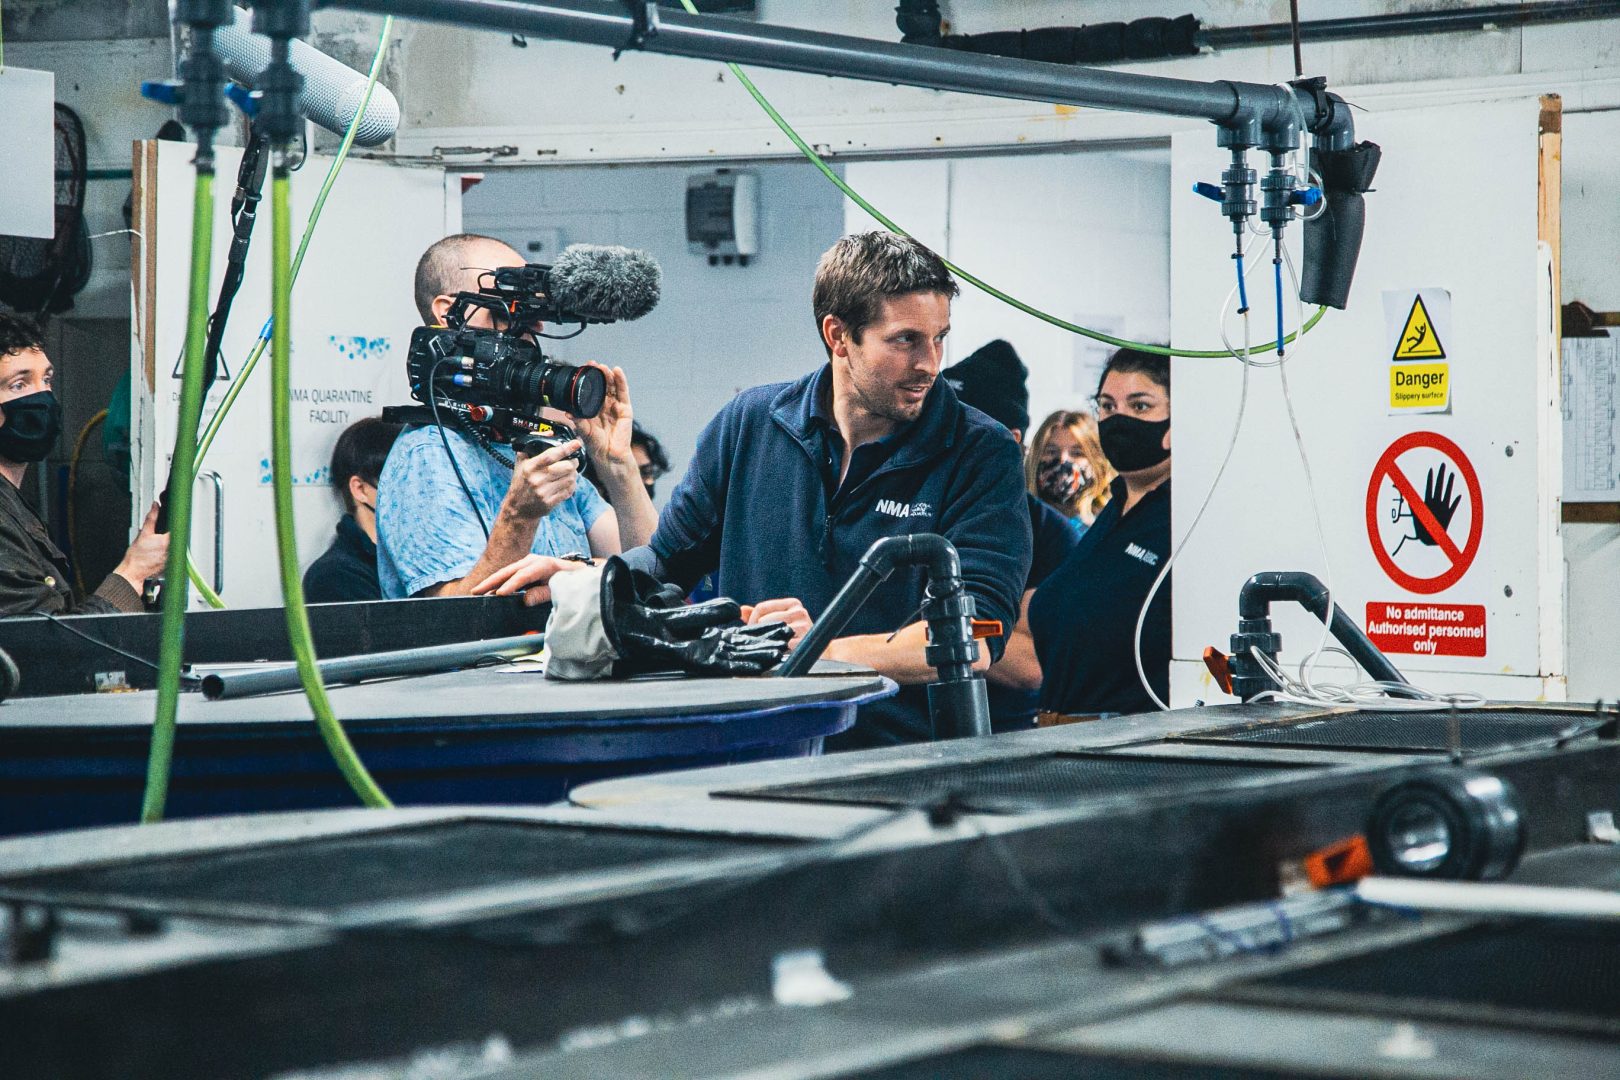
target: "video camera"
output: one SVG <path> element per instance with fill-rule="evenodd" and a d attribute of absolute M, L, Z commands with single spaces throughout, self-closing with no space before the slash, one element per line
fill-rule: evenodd
<path fill-rule="evenodd" d="M 518 453 L 532 455 L 576 438 L 569 426 L 542 418 L 541 407 L 557 409 L 584 420 L 598 415 L 606 399 L 606 377 L 600 368 L 566 364 L 546 356 L 539 343 L 541 323 L 578 324 L 578 329 L 564 337 L 576 336 L 588 325 L 635 319 L 649 312 L 658 302 L 661 276 L 656 262 L 646 253 L 619 247 L 571 244 L 552 265 L 531 264 L 495 269 L 481 274 L 478 291 L 458 293 L 441 326 L 421 326 L 413 332 L 406 361 L 412 397 L 430 409 L 435 423 L 443 423 L 446 415 L 489 451 L 491 443 L 509 444 Z M 490 328 L 475 328 L 467 324 L 478 310 L 489 313 Z M 573 456 L 584 466 L 582 450 Z"/>

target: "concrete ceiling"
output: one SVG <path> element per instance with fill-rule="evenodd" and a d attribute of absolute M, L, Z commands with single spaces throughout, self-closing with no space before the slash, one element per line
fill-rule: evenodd
<path fill-rule="evenodd" d="M 168 37 L 169 33 L 168 5 L 166 0 L 5 0 L 0 21 L 7 42 L 44 42 Z"/>

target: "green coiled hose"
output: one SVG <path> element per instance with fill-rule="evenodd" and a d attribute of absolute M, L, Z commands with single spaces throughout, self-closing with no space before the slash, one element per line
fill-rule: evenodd
<path fill-rule="evenodd" d="M 277 150 L 272 176 L 272 302 L 271 375 L 272 480 L 279 566 L 289 640 L 303 687 L 323 740 L 341 773 L 365 806 L 389 808 L 392 804 L 367 771 L 334 714 L 319 674 L 301 581 L 294 523 L 291 453 L 290 350 L 291 241 L 290 179 L 282 150 Z"/>
<path fill-rule="evenodd" d="M 214 172 L 211 160 L 199 161 L 195 185 L 192 253 L 187 329 L 175 447 L 170 472 L 172 481 L 168 506 L 170 537 L 163 594 L 156 710 L 151 740 L 141 815 L 142 823 L 161 820 L 165 808 L 174 746 L 189 591 L 185 584 L 192 515 L 192 484 L 184 479 L 194 476 L 203 391 L 213 227 Z"/>
<path fill-rule="evenodd" d="M 1233 357 L 1231 350 L 1192 350 L 1132 341 L 1078 325 L 1041 310 L 1010 295 L 947 260 L 942 260 L 955 275 L 994 298 L 1022 312 L 1066 331 L 1116 347 L 1126 347 L 1144 352 L 1171 357 L 1214 359 Z M 780 114 L 736 63 L 727 63 L 726 67 L 768 116 L 809 162 L 813 165 L 847 197 L 891 232 L 909 236 L 908 232 L 872 205 L 837 174 Z M 1294 333 L 1283 338 L 1283 344 L 1292 343 L 1296 338 L 1312 329 L 1325 315 L 1327 308 L 1322 306 Z M 1277 351 L 1276 342 L 1252 350 L 1253 355 Z M 680 0 L 688 14 L 699 15 L 691 0 Z"/>
<path fill-rule="evenodd" d="M 380 72 L 394 20 L 385 18 L 364 94 L 309 216 L 295 261 L 290 262 L 290 180 L 282 157 L 272 183 L 272 305 L 274 326 L 270 340 L 262 336 L 199 442 L 213 232 L 214 174 L 211 162 L 199 166 L 194 205 L 193 244 L 186 345 L 176 446 L 170 475 L 192 477 L 193 484 L 176 484 L 170 498 L 171 543 L 168 555 L 159 666 L 158 696 L 141 816 L 143 823 L 162 820 L 171 774 L 189 589 L 180 583 L 188 577 L 212 607 L 225 606 L 192 565 L 189 552 L 192 488 L 203 457 L 268 344 L 272 347 L 272 399 L 273 479 L 279 556 L 291 647 L 321 735 L 341 773 L 366 806 L 392 806 L 360 761 L 331 708 L 319 678 L 299 575 L 291 500 L 290 459 L 290 339 L 287 332 L 291 285 L 301 265 L 324 205 L 346 158 Z"/>
<path fill-rule="evenodd" d="M 386 54 L 394 17 L 389 16 L 384 19 L 377 48 L 370 67 L 366 86 L 309 214 L 292 266 L 291 278 L 296 281 L 322 212 L 337 178 L 351 150 L 357 129 L 368 108 Z M 262 334 L 205 429 L 199 444 L 196 460 L 199 469 L 226 417 L 257 366 L 270 340 Z M 187 553 L 187 572 L 203 599 L 214 609 L 225 608 L 224 602 L 208 585 Z"/>

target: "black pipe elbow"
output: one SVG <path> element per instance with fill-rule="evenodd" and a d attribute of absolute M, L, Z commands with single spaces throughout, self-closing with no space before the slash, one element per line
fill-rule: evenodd
<path fill-rule="evenodd" d="M 1326 586 L 1311 574 L 1296 570 L 1255 573 L 1242 587 L 1239 598 L 1239 630 L 1231 638 L 1233 692 L 1246 701 L 1261 691 L 1273 689 L 1272 681 L 1250 654 L 1256 649 L 1275 658 L 1282 640 L 1272 629 L 1269 607 L 1276 602 L 1294 602 L 1327 624 L 1330 633 L 1371 677 L 1382 682 L 1405 684 L 1409 681 L 1332 599 Z"/>
<path fill-rule="evenodd" d="M 1239 599 L 1239 618 L 1244 619 L 1267 618 L 1271 604 L 1286 601 L 1296 602 L 1318 617 L 1326 610 L 1329 598 L 1327 589 L 1319 579 L 1306 572 L 1257 572 L 1242 586 Z"/>
<path fill-rule="evenodd" d="M 899 566 L 926 565 L 930 580 L 961 578 L 959 556 L 953 544 L 943 536 L 929 533 L 886 537 L 875 542 L 861 558 L 861 566 L 886 579 Z"/>

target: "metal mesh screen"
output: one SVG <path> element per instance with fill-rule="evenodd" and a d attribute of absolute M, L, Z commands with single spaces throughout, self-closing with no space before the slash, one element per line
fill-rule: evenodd
<path fill-rule="evenodd" d="M 1406 1014 L 1421 1015 L 1428 1004 L 1430 1013 L 1488 1018 L 1482 1009 L 1496 1009 L 1541 1015 L 1549 1024 L 1620 1032 L 1620 926 L 1588 922 L 1534 921 L 1505 926 L 1487 926 L 1431 940 L 1290 972 L 1255 982 L 1255 986 L 1285 989 L 1292 1000 L 1309 1002 L 1298 991 L 1327 992 L 1353 1008 L 1357 998 L 1373 1009 L 1394 1005 Z"/>
<path fill-rule="evenodd" d="M 459 821 L 417 827 L 151 859 L 97 867 L 52 872 L 0 882 L 0 888 L 157 901 L 185 901 L 327 911 L 351 905 L 384 902 L 673 858 L 734 854 L 780 847 L 778 841 L 496 821 Z"/>
<path fill-rule="evenodd" d="M 1085 799 L 1116 795 L 1160 793 L 1221 785 L 1316 767 L 1289 762 L 1197 760 L 1099 753 L 1091 754 L 1057 754 L 939 767 L 716 793 L 731 797 L 865 804 L 892 807 L 927 806 L 953 796 L 959 804 L 973 811 L 1011 813 L 1063 807 Z"/>
<path fill-rule="evenodd" d="M 1054 1051 L 992 1046 L 968 1048 L 960 1051 L 863 1072 L 843 1075 L 839 1080 L 1292 1080 L 1305 1074 L 1236 1067 L 1095 1058 Z M 1320 1078 L 1322 1072 L 1308 1074 Z"/>
<path fill-rule="evenodd" d="M 711 1003 L 769 994 L 768 964 L 759 963 L 746 970 L 713 960 L 713 940 L 690 934 L 650 951 L 641 940 L 535 950 L 451 934 L 352 932 L 329 945 L 272 955 L 160 968 L 134 976 L 74 984 L 26 995 L 0 995 L 0 1077 L 60 1080 L 261 1080 L 289 1073 L 332 1077 L 338 1065 L 351 1065 L 344 1078 L 452 1076 L 431 1048 L 479 1046 L 497 1033 L 519 1048 L 545 1046 L 570 1031 L 614 1024 L 629 1016 L 684 1016 Z"/>
<path fill-rule="evenodd" d="M 1447 752 L 1452 744 L 1452 715 L 1449 711 L 1395 712 L 1361 711 L 1266 723 L 1235 729 L 1199 731 L 1179 736 L 1180 740 L 1278 747 L 1309 747 L 1350 751 Z M 1489 752 L 1595 729 L 1603 721 L 1591 711 L 1542 712 L 1474 709 L 1455 712 L 1461 750 L 1468 752 Z"/>

